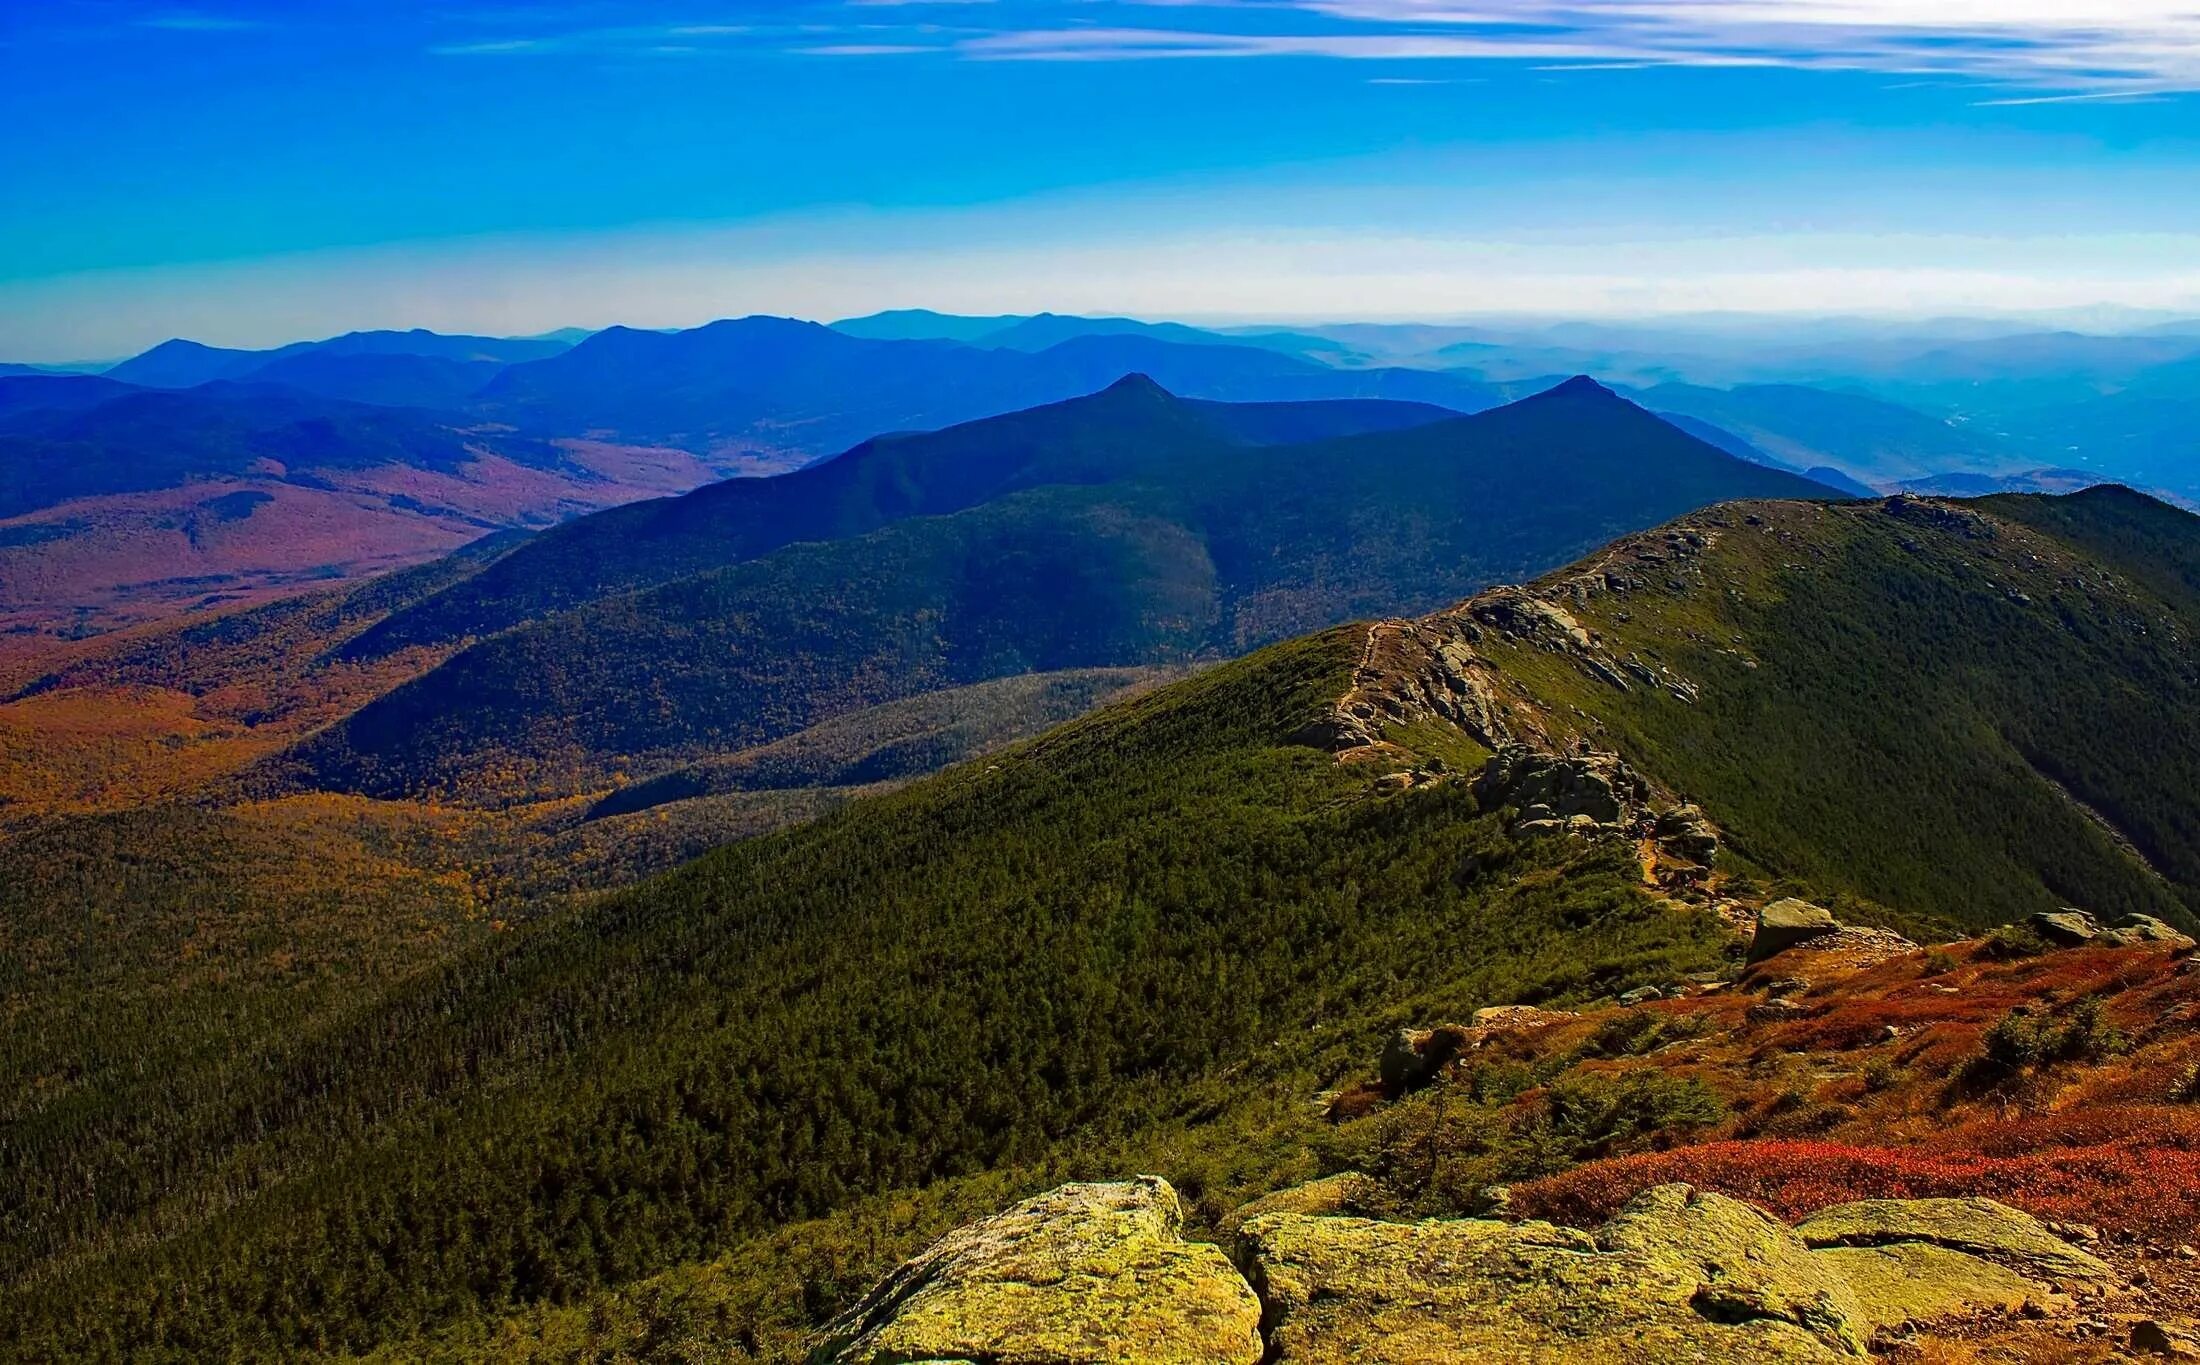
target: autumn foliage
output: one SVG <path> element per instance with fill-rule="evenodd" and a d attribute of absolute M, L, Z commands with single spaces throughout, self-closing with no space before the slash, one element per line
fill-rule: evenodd
<path fill-rule="evenodd" d="M 1986 1125 L 1922 1147 L 1898 1148 L 1812 1140 L 1725 1141 L 1594 1162 L 1517 1188 L 1513 1205 L 1525 1215 L 1588 1227 L 1604 1220 L 1644 1188 L 1678 1180 L 1751 1201 L 1790 1219 L 1836 1203 L 1878 1197 L 1988 1196 L 2038 1215 L 2156 1236 L 2185 1236 L 2200 1223 L 2200 1111 L 2136 1109 L 2095 1116 L 2072 1132 L 2056 1133 L 2053 1126 Z"/>

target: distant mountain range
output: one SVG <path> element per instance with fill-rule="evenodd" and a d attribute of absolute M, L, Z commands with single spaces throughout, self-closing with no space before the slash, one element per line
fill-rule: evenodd
<path fill-rule="evenodd" d="M 338 577 L 354 577 L 439 555 L 495 528 L 547 525 L 578 512 L 695 486 L 711 472 L 681 451 L 635 452 L 598 444 L 553 442 L 482 428 L 459 415 L 325 398 L 289 385 L 221 380 L 181 389 L 140 388 L 102 376 L 0 376 L 0 575 L 0 624 L 23 642 L 44 631 L 110 627 Z"/>
<path fill-rule="evenodd" d="M 1857 495 L 1894 489 L 2019 488 L 2116 479 L 2188 501 L 2200 498 L 2200 338 L 2175 325 L 2128 336 L 2012 332 L 1983 325 L 1793 327 L 1725 319 L 1673 324 L 1354 324 L 1227 328 L 1045 313 L 970 318 L 908 309 L 822 326 L 779 318 L 745 317 L 674 332 L 611 328 L 514 339 L 381 330 L 250 351 L 172 340 L 96 376 L 11 365 L 0 381 L 0 624 L 0 656 L 44 648 L 38 641 L 415 562 L 486 528 L 541 526 L 584 510 L 692 488 L 716 476 L 778 474 L 891 432 L 930 430 L 1076 397 L 1140 372 L 1181 397 L 1241 403 L 1387 399 L 1472 414 L 1550 386 L 1570 370 L 1598 374 L 1720 450 Z M 2045 485 L 2024 482 L 2041 469 L 2064 471 Z"/>
<path fill-rule="evenodd" d="M 678 499 L 617 509 L 552 530 L 355 638 L 345 656 L 368 661 L 402 649 L 480 641 L 309 742 L 293 757 L 305 783 L 379 794 L 528 795 L 768 742 L 843 712 L 1003 675 L 1200 660 L 1354 617 L 1423 610 L 1496 580 L 1525 576 L 1621 532 L 1723 497 L 1840 497 L 1805 478 L 1732 459 L 1584 378 L 1475 417 L 1363 404 L 1239 408 L 1180 399 L 1139 375 L 1089 397 L 919 436 L 881 438 L 796 475 L 718 484 Z M 488 773 L 524 778 L 499 792 Z"/>
<path fill-rule="evenodd" d="M 477 392 L 470 410 L 529 430 L 602 431 L 666 442 L 709 455 L 771 453 L 822 456 L 884 431 L 930 429 L 1086 393 L 1138 371 L 1185 396 L 1239 402 L 1375 397 L 1435 403 L 1463 412 L 1483 409 L 1503 400 L 1503 391 L 1468 377 L 1412 370 L 1342 371 L 1292 356 L 1207 335 L 1189 344 L 1171 328 L 1044 329 L 1024 344 L 990 347 L 941 338 L 869 337 L 788 319 L 747 317 L 671 334 L 609 328 L 556 357 L 510 367 Z"/>
<path fill-rule="evenodd" d="M 406 358 L 503 365 L 543 358 L 566 350 L 570 342 L 553 339 L 512 339 L 440 334 L 416 328 L 410 331 L 354 332 L 316 342 L 300 342 L 266 350 L 243 350 L 213 347 L 182 339 L 168 341 L 105 371 L 108 378 L 148 387 L 186 388 L 217 380 L 248 379 L 271 365 L 307 356 Z"/>

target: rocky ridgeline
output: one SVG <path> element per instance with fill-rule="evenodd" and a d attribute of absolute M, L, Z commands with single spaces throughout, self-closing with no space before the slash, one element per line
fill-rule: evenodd
<path fill-rule="evenodd" d="M 1599 750 L 1553 723 L 1542 704 L 1516 685 L 1483 650 L 1493 640 L 1560 655 L 1615 690 L 1655 689 L 1685 704 L 1697 700 L 1696 685 L 1656 662 L 1610 649 L 1570 611 L 1593 594 L 1638 591 L 1655 573 L 1683 586 L 1697 576 L 1693 563 L 1716 531 L 1681 525 L 1615 545 L 1578 574 L 1533 588 L 1506 585 L 1491 588 L 1455 608 L 1416 620 L 1383 621 L 1369 626 L 1352 685 L 1330 712 L 1293 737 L 1349 760 L 1371 757 L 1418 761 L 1387 738 L 1392 729 L 1434 720 L 1454 726 L 1493 755 L 1473 781 L 1475 794 L 1486 807 L 1515 809 L 1514 831 L 1525 836 L 1554 834 L 1651 839 L 1667 868 L 1708 870 L 1717 851 L 1717 831 L 1699 808 L 1686 802 L 1662 802 L 1651 783 L 1613 752 Z M 1387 790 L 1446 775 L 1436 763 L 1410 774 L 1393 774 Z"/>
<path fill-rule="evenodd" d="M 1346 755 L 1382 748 L 1385 725 L 1435 718 L 1451 722 L 1492 752 L 1519 745 L 1554 754 L 1571 746 L 1544 721 L 1538 702 L 1514 685 L 1478 647 L 1499 641 L 1563 657 L 1622 693 L 1647 688 L 1689 704 L 1698 699 L 1697 685 L 1654 660 L 1614 652 L 1572 611 L 1596 595 L 1621 595 L 1655 586 L 1684 591 L 1701 583 L 1700 559 L 1726 524 L 1720 513 L 1618 541 L 1563 578 L 1545 580 L 1535 586 L 1495 585 L 1454 607 L 1418 619 L 1381 621 L 1370 627 L 1353 685 L 1330 714 L 1301 733 L 1299 740 Z"/>
<path fill-rule="evenodd" d="M 2108 1265 L 2021 1211 L 1983 1199 L 1872 1200 L 1829 1208 L 1789 1227 L 1745 1203 L 1678 1183 L 1651 1188 L 1593 1233 L 1541 1222 L 1464 1219 L 1388 1222 L 1334 1213 L 1339 1181 L 1268 1197 L 1235 1227 L 1235 1263 L 1220 1247 L 1183 1240 L 1180 1203 L 1167 1182 L 1148 1175 L 1125 1183 L 1067 1185 L 955 1232 L 903 1266 L 830 1327 L 812 1358 L 819 1365 L 1274 1365 L 1612 1362 L 1834 1362 L 1867 1358 L 1874 1340 L 1918 1325 L 1975 1315 L 2012 1313 L 2113 1285 Z"/>

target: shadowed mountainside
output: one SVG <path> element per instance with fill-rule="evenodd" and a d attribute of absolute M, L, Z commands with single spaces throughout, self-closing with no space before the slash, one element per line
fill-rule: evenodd
<path fill-rule="evenodd" d="M 1013 673 L 1183 661 L 1227 653 L 1362 614 L 1426 609 L 1498 579 L 1528 575 L 1620 533 L 1727 496 L 1809 496 L 1826 491 L 1798 477 L 1733 460 L 1584 379 L 1480 416 L 1288 446 L 1245 446 L 1220 429 L 1210 410 L 1134 378 L 1089 398 L 926 436 L 870 443 L 831 463 L 768 483 L 730 484 L 568 525 L 359 637 L 352 655 L 490 629 L 524 613 L 536 619 L 489 637 L 301 747 L 288 780 L 388 795 L 428 790 L 488 800 L 666 763 L 695 750 L 747 748 L 853 708 Z M 600 600 L 558 611 L 585 592 Z"/>
<path fill-rule="evenodd" d="M 1989 924 L 2083 894 L 2104 916 L 2142 905 L 2189 924 L 2200 864 L 2191 818 L 2199 521 L 2118 489 L 2053 500 L 1734 503 L 1701 511 L 1538 580 L 1420 618 L 1340 628 L 1263 650 L 813 824 L 721 849 L 673 875 L 487 940 L 303 1028 L 276 1012 L 177 1065 L 62 1092 L 21 1089 L 0 1183 L 7 1255 L 0 1321 L 33 1351 L 267 1355 L 387 1346 L 398 1355 L 495 1353 L 501 1313 L 584 1303 L 590 1323 L 664 1313 L 655 1330 L 778 1361 L 932 1231 L 1086 1172 L 1158 1171 L 1215 1221 L 1257 1193 L 1356 1163 L 1411 1199 L 1449 1197 L 1430 1173 L 1428 1142 L 1456 1143 L 1458 1171 L 1545 1177 L 1691 1135 L 1807 1137 L 1844 1089 L 1783 1101 L 1780 1074 L 1616 1076 L 1610 1063 L 1677 1039 L 1622 1021 L 1544 1071 L 1492 1072 L 1450 1096 L 1463 1129 L 1442 1128 L 1441 1100 L 1334 1127 L 1307 1099 L 1363 1082 L 1377 1044 L 1398 1025 L 1512 1002 L 1559 1008 L 1649 985 L 1681 991 L 1740 951 L 1718 913 L 1783 877 L 1822 887 L 1849 921 Z M 1627 832 L 1538 835 L 1501 791 L 1470 781 L 1494 742 L 1570 753 L 1584 738 L 1638 766 L 1648 807 L 1694 797 L 1725 842 L 1715 871 L 1674 877 Z M 2011 941 L 1903 962 L 1979 983 L 1965 1015 L 1920 1037 L 1939 1076 L 1993 1039 L 1984 1002 L 2032 999 L 1997 961 L 2041 950 Z M 686 1261 L 713 1285 L 707 1321 L 654 1297 L 612 1305 L 608 1291 Z M 2114 1092 L 2137 1161 L 2177 1100 L 2136 1072 Z M 2170 959 L 2070 959 L 2123 991 L 2177 990 Z M 1808 1020 L 1834 1003 L 1736 995 L 1715 1027 Z M 1991 1118 L 1974 1096 L 1860 1080 L 1919 1100 L 1908 1125 Z M 1870 1009 L 1839 1038 L 1876 1039 L 1925 1017 Z M 1996 1159 L 2071 1140 L 2030 1129 L 2002 1135 Z M 1543 1187 L 1540 1197 L 1606 1211 L 1601 1186 Z M 1840 1157 L 1899 1174 L 1916 1158 L 1847 1148 Z M 1773 1052 L 1853 1045 L 1775 1029 Z M 2057 996 L 2043 1015 L 2063 1037 L 2076 1008 Z M 2185 1043 L 2149 1034 L 2158 1073 Z M 2025 1078 L 2069 1062 L 2022 1053 Z"/>

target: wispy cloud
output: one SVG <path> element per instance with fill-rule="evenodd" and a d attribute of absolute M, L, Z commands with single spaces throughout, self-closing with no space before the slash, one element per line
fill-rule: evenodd
<path fill-rule="evenodd" d="M 187 11 L 178 11 L 145 16 L 133 21 L 135 27 L 174 32 L 209 33 L 227 33 L 251 31 L 268 27 L 264 21 L 233 16 Z"/>
<path fill-rule="evenodd" d="M 767 12 L 736 10 L 729 22 L 693 18 L 653 25 L 611 22 L 515 37 L 510 31 L 465 35 L 433 49 L 446 55 L 639 51 L 661 44 L 773 49 L 815 56 L 863 57 L 925 55 L 989 61 L 1070 62 L 1254 58 L 1318 58 L 1365 61 L 1521 61 L 1559 72 L 1668 66 L 1847 70 L 2010 87 L 2010 104 L 2068 93 L 2118 98 L 2200 89 L 2200 0 L 1021 0 L 793 0 Z"/>
<path fill-rule="evenodd" d="M 806 46 L 794 49 L 797 53 L 819 56 L 881 56 L 910 55 L 938 51 L 936 48 L 913 44 L 877 43 L 842 43 Z M 868 3 L 880 3 L 882 0 L 867 0 Z"/>
<path fill-rule="evenodd" d="M 2079 93 L 2000 98 L 1976 101 L 1974 107 L 2002 107 L 2057 104 L 2077 102 L 2102 101 L 2135 102 L 2142 103 L 2161 102 L 2164 92 L 2143 90 L 2110 90 Z"/>
<path fill-rule="evenodd" d="M 2162 91 L 2200 88 L 2200 5 L 2193 0 L 1693 0 L 1152 0 L 1142 2 L 1157 22 L 1110 26 L 1071 22 L 1004 27 L 946 45 L 967 56 L 996 60 L 1113 60 L 1200 57 L 1325 57 L 1341 59 L 1513 59 L 1590 68 L 1667 65 L 1862 70 L 2089 91 L 2095 89 Z"/>

